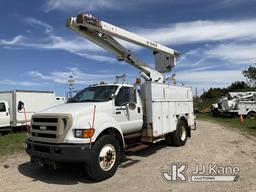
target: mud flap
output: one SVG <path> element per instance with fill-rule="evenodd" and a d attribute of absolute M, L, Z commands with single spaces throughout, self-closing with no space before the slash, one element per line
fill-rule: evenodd
<path fill-rule="evenodd" d="M 191 127 L 188 127 L 187 132 L 187 137 L 191 137 Z"/>

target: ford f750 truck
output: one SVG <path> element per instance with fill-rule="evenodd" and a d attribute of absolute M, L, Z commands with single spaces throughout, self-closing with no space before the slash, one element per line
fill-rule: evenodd
<path fill-rule="evenodd" d="M 67 20 L 67 26 L 98 45 L 116 55 L 118 60 L 125 61 L 140 70 L 140 75 L 144 80 L 141 84 L 111 83 L 112 84 L 101 83 L 87 87 L 78 93 L 66 103 L 37 113 L 32 118 L 30 133 L 26 143 L 26 151 L 31 157 L 31 161 L 38 162 L 42 165 L 59 163 L 64 162 L 83 162 L 86 166 L 86 170 L 89 176 L 96 180 L 102 180 L 113 176 L 119 166 L 121 158 L 127 149 L 145 143 L 155 143 L 164 139 L 168 145 L 182 146 L 186 144 L 187 138 L 191 136 L 191 129 L 194 125 L 193 102 L 193 96 L 191 87 L 172 85 L 163 74 L 171 70 L 179 53 L 174 50 L 100 20 L 88 14 L 81 14 Z M 130 51 L 124 48 L 114 37 L 134 43 L 153 50 L 153 54 L 156 62 L 156 69 L 145 64 L 141 61 Z"/>

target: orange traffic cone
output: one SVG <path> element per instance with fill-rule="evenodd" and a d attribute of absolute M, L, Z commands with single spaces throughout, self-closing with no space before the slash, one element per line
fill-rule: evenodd
<path fill-rule="evenodd" d="M 240 115 L 240 123 L 244 123 L 243 115 Z"/>

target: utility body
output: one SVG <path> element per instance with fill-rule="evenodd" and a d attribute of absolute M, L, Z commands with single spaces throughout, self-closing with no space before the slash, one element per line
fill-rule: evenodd
<path fill-rule="evenodd" d="M 112 176 L 115 172 L 125 151 L 141 144 L 146 144 L 155 143 L 162 140 L 166 140 L 166 144 L 180 146 L 185 145 L 187 138 L 191 136 L 191 128 L 195 126 L 193 110 L 193 97 L 191 87 L 167 84 L 169 78 L 165 77 L 163 73 L 168 72 L 175 66 L 176 57 L 180 54 L 174 50 L 107 23 L 99 20 L 92 16 L 87 14 L 81 14 L 67 20 L 67 26 L 71 29 L 115 55 L 118 60 L 124 61 L 140 70 L 140 75 L 144 80 L 142 84 L 113 83 L 109 84 L 103 83 L 92 85 L 82 90 L 78 93 L 66 103 L 40 112 L 33 115 L 30 133 L 27 143 L 26 150 L 31 157 L 32 161 L 40 162 L 41 165 L 46 165 L 57 162 L 83 162 L 86 166 L 86 171 L 93 179 L 102 180 Z M 131 51 L 124 48 L 115 38 L 131 42 L 152 50 L 155 60 L 155 69 L 144 63 L 135 56 Z"/>
<path fill-rule="evenodd" d="M 256 117 L 256 100 L 254 99 L 255 100 L 239 101 L 238 104 L 238 115 L 242 115 L 247 117 L 251 119 L 255 119 Z"/>

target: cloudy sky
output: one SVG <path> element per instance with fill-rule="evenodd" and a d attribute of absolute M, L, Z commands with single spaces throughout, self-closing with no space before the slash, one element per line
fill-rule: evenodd
<path fill-rule="evenodd" d="M 33 90 L 54 90 L 59 95 L 65 95 L 67 88 L 67 79 L 71 73 L 75 78 L 77 90 L 90 84 L 102 81 L 113 82 L 116 74 L 128 73 L 128 81 L 132 81 L 138 75 L 138 71 L 130 66 L 116 61 L 114 56 L 82 38 L 64 26 L 68 16 L 75 16 L 80 13 L 91 13 L 98 18 L 153 40 L 180 51 L 182 55 L 179 59 L 175 68 L 171 73 L 176 73 L 178 82 L 191 85 L 198 88 L 199 92 L 214 87 L 224 87 L 237 80 L 244 80 L 241 71 L 256 62 L 256 0 L 171 0 L 71 0 L 26 0 L 20 1 L 16 0 L 1 0 L 0 13 L 0 57 L 1 61 L 0 80 L 0 90 L 26 89 Z M 153 64 L 152 52 L 131 46 L 141 59 L 150 64 Z"/>

